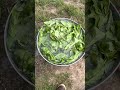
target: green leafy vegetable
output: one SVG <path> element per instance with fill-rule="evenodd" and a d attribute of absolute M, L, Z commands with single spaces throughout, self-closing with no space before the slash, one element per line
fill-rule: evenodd
<path fill-rule="evenodd" d="M 118 49 L 120 46 L 120 44 L 117 42 L 120 42 L 119 36 L 120 38 L 120 33 L 117 25 L 116 27 L 114 23 L 114 17 L 113 19 L 112 13 L 110 9 L 110 4 L 109 0 L 87 0 L 86 5 L 87 6 L 86 11 L 86 32 L 87 32 L 85 37 L 86 39 L 85 43 L 86 47 L 86 58 L 85 56 L 86 64 L 86 88 L 96 85 L 98 82 L 106 77 L 105 75 L 108 74 L 108 73 L 114 65 L 116 61 L 119 54 L 120 49 Z M 120 18 L 118 18 L 119 19 L 120 21 Z"/>
<path fill-rule="evenodd" d="M 61 65 L 61 64 L 63 65 L 70 64 L 77 60 L 82 53 L 84 52 L 84 32 L 80 25 L 76 24 L 72 22 L 63 20 L 59 20 L 55 19 L 56 20 L 52 20 L 44 22 L 44 26 L 39 30 L 39 37 L 38 44 L 40 45 L 38 45 L 41 52 L 44 57 L 50 62 L 54 64 Z"/>
<path fill-rule="evenodd" d="M 9 22 L 9 27 L 7 33 L 7 47 L 10 54 L 12 58 L 12 59 L 18 68 L 30 81 L 34 83 L 35 71 L 34 73 L 35 69 L 35 64 L 34 66 L 35 59 L 35 55 L 34 57 L 35 51 L 35 42 L 34 35 L 35 37 L 34 24 L 34 0 L 28 0 L 26 1 L 22 1 L 24 2 L 18 1 L 17 3 L 13 9 Z"/>

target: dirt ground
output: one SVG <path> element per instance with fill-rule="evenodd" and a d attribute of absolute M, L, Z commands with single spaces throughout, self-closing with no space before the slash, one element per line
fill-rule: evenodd
<path fill-rule="evenodd" d="M 85 64 L 84 59 L 79 60 L 78 62 L 72 65 L 64 67 L 60 67 L 52 65 L 48 63 L 43 59 L 41 58 L 43 57 L 37 56 L 36 61 L 36 85 L 38 88 L 44 86 L 42 85 L 47 83 L 46 82 L 48 82 L 50 86 L 51 85 L 53 84 L 55 87 L 60 84 L 63 83 L 65 84 L 68 90 L 84 90 L 85 88 Z M 64 77 L 59 78 L 55 78 L 55 76 L 61 75 L 63 74 L 67 74 L 70 76 L 67 78 L 62 78 Z M 45 82 L 44 84 L 44 80 L 43 82 L 44 78 L 45 78 L 48 77 L 47 81 Z M 44 75 L 47 77 L 42 77 Z M 63 80 L 58 80 L 60 79 L 65 79 Z M 53 90 L 55 90 L 54 88 L 53 86 Z M 58 82 L 55 81 L 57 80 Z M 50 75 L 51 74 L 53 75 Z"/>

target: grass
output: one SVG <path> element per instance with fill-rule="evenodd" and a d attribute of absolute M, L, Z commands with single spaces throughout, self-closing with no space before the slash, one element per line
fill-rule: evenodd
<path fill-rule="evenodd" d="M 40 68 L 40 72 L 41 71 L 39 76 L 36 76 L 36 81 L 35 79 L 36 86 L 36 90 L 56 90 L 56 88 L 59 84 L 64 83 L 68 89 L 72 87 L 72 81 L 70 79 L 70 74 L 66 72 L 62 73 L 57 73 L 55 74 L 53 69 L 52 72 L 50 68 L 50 70 L 48 70 L 50 66 L 48 63 L 44 62 L 44 64 L 43 62 Z"/>
<path fill-rule="evenodd" d="M 66 12 L 68 16 L 76 16 L 74 17 L 78 16 L 79 12 L 79 9 L 75 7 L 72 5 L 63 5 L 60 9 L 59 14 L 62 14 Z"/>
<path fill-rule="evenodd" d="M 67 73 L 56 74 L 56 75 L 53 73 L 49 73 L 49 75 L 47 74 L 45 74 L 38 78 L 36 84 L 36 90 L 56 90 L 56 87 L 60 84 L 64 82 L 64 84 L 67 86 L 65 87 L 69 87 L 70 88 L 72 84 L 72 80 L 71 82 L 69 78 L 70 75 Z"/>
<path fill-rule="evenodd" d="M 65 16 L 67 13 L 67 16 L 70 18 L 74 18 L 72 19 L 76 21 L 81 24 L 82 24 L 83 28 L 84 26 L 84 12 L 82 11 L 79 10 L 81 9 L 74 7 L 76 6 L 70 5 L 66 5 L 66 4 L 62 6 L 59 10 L 58 14 L 61 15 Z"/>
<path fill-rule="evenodd" d="M 57 7 L 58 6 L 62 6 L 64 4 L 63 0 L 36 0 L 36 4 L 41 6 L 42 7 L 46 6 L 47 5 L 52 5 Z"/>
<path fill-rule="evenodd" d="M 75 5 L 69 4 L 64 3 L 64 0 L 36 0 L 36 21 L 41 21 L 43 22 L 52 18 L 64 18 L 62 17 L 70 18 L 81 24 L 82 24 L 83 27 L 85 27 L 84 24 L 85 23 L 84 16 L 84 11 L 79 8 L 80 7 L 75 7 Z M 51 13 L 51 10 L 52 10 L 51 7 L 53 7 L 57 10 L 56 11 L 55 13 Z M 79 0 L 83 3 L 84 3 L 83 0 Z M 48 11 L 47 12 L 48 7 L 50 10 Z"/>

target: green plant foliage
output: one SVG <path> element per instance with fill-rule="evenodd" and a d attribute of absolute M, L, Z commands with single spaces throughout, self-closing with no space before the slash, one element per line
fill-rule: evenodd
<path fill-rule="evenodd" d="M 109 0 L 87 0 L 86 5 L 87 5 L 86 10 L 86 32 L 87 32 L 85 37 L 86 39 L 85 43 L 86 47 L 86 82 L 86 87 L 89 87 L 95 85 L 97 82 L 105 77 L 106 73 L 108 73 L 114 65 L 115 61 L 117 58 L 120 50 L 118 49 L 120 46 L 119 42 L 120 42 L 119 38 L 120 34 L 118 35 L 116 34 L 120 32 L 118 30 L 115 26 L 111 10 L 110 9 L 110 4 Z"/>
<path fill-rule="evenodd" d="M 77 60 L 79 57 L 84 51 L 84 33 L 82 28 L 81 27 L 81 26 L 71 22 L 63 20 L 52 20 L 44 22 L 44 26 L 39 30 L 39 40 L 38 42 L 41 53 L 52 63 L 55 64 L 60 64 L 58 65 L 64 64 L 62 65 L 66 64 L 69 64 Z"/>
<path fill-rule="evenodd" d="M 19 0 L 13 9 L 9 22 L 9 26 L 7 34 L 7 47 L 9 51 L 10 56 L 11 54 L 12 59 L 15 63 L 20 71 L 26 76 L 27 76 L 30 81 L 34 82 L 35 66 L 34 64 L 35 60 L 34 53 L 35 55 L 35 39 L 34 35 L 35 37 L 34 22 L 34 0 L 29 0 L 22 2 L 20 1 L 19 3 Z"/>

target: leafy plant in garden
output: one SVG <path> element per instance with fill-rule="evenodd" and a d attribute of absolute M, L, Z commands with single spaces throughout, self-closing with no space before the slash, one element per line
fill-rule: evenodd
<path fill-rule="evenodd" d="M 63 65 L 65 64 L 69 64 L 77 60 L 79 57 L 84 51 L 84 32 L 80 25 L 78 25 L 72 22 L 63 20 L 52 20 L 44 22 L 44 26 L 39 30 L 39 40 L 38 42 L 40 50 L 44 57 L 48 59 L 51 63 L 55 64 L 59 64 L 59 65 L 63 64 Z"/>

